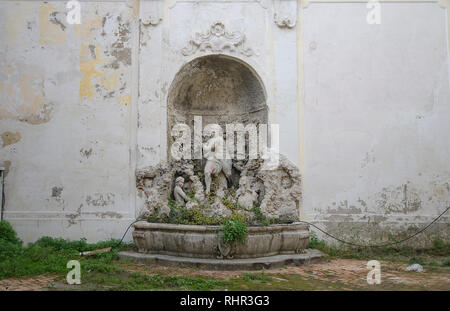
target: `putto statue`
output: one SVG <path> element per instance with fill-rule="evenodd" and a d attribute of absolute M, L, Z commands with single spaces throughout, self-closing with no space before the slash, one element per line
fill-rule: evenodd
<path fill-rule="evenodd" d="M 184 178 L 180 176 L 176 178 L 175 182 L 174 193 L 173 191 L 174 197 L 178 205 L 184 206 L 186 204 L 184 203 L 189 201 L 189 199 L 184 192 L 182 188 L 184 184 Z"/>
<path fill-rule="evenodd" d="M 226 155 L 223 151 L 223 137 L 211 137 L 203 146 L 204 157 L 207 159 L 204 170 L 206 188 L 205 192 L 207 196 L 210 192 L 212 176 L 216 176 L 222 172 L 223 172 L 228 182 L 231 183 L 232 169 L 232 161 Z M 219 152 L 220 149 L 223 152 Z"/>
<path fill-rule="evenodd" d="M 216 149 L 220 150 L 215 143 L 213 138 L 203 145 L 207 161 L 205 168 L 205 180 L 202 173 L 195 171 L 196 166 L 193 160 L 182 161 L 162 162 L 154 166 L 146 167 L 136 171 L 136 180 L 139 202 L 142 206 L 140 214 L 146 217 L 152 216 L 152 220 L 163 219 L 171 213 L 170 197 L 175 198 L 177 206 L 183 206 L 187 209 L 199 207 L 198 211 L 205 217 L 214 217 L 221 219 L 231 216 L 233 211 L 237 209 L 251 221 L 256 217 L 257 208 L 272 223 L 284 223 L 298 221 L 302 197 L 301 184 L 301 176 L 297 167 L 284 156 L 280 154 L 278 165 L 267 166 L 274 169 L 267 169 L 266 162 L 271 162 L 262 158 L 234 161 L 233 166 L 236 170 L 235 179 L 239 178 L 239 185 L 237 189 L 229 182 L 231 174 L 231 161 L 216 154 Z M 205 181 L 210 195 L 205 195 L 203 180 Z M 184 188 L 188 189 L 192 196 L 185 194 Z M 216 184 L 211 186 L 212 181 Z M 211 196 L 211 191 L 215 193 Z"/>

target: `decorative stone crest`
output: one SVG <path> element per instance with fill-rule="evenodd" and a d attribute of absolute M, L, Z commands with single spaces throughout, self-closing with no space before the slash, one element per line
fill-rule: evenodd
<path fill-rule="evenodd" d="M 141 4 L 140 7 L 140 12 L 139 12 L 141 24 L 146 27 L 151 26 L 155 27 L 161 23 L 163 19 L 162 16 L 163 16 L 162 9 L 162 4 L 164 0 L 157 0 L 153 1 L 149 1 Z"/>
<path fill-rule="evenodd" d="M 209 51 L 217 53 L 222 52 L 227 48 L 231 52 L 238 52 L 246 56 L 252 56 L 255 52 L 250 48 L 245 46 L 245 35 L 239 31 L 231 32 L 232 33 L 226 31 L 225 26 L 222 22 L 214 22 L 206 33 L 195 33 L 194 37 L 189 41 L 188 45 L 181 50 L 181 52 L 184 56 L 188 56 L 200 51 Z"/>
<path fill-rule="evenodd" d="M 146 16 L 141 18 L 141 21 L 144 26 L 156 26 L 162 21 L 162 17 L 161 17 Z"/>
<path fill-rule="evenodd" d="M 274 13 L 274 20 L 275 24 L 281 28 L 293 28 L 296 24 L 296 19 L 288 16 L 279 16 L 278 13 Z"/>
<path fill-rule="evenodd" d="M 296 25 L 297 15 L 297 0 L 274 0 L 274 23 L 281 28 L 292 28 Z"/>

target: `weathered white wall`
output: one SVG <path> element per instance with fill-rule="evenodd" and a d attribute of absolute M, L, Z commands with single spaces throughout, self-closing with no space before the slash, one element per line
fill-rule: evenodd
<path fill-rule="evenodd" d="M 448 9 L 436 3 L 381 3 L 381 25 L 366 24 L 366 3 L 319 3 L 291 0 L 200 0 L 82 1 L 82 25 L 69 25 L 65 20 L 65 1 L 12 1 L 0 0 L 0 144 L 0 164 L 7 167 L 5 217 L 26 241 L 32 241 L 45 234 L 75 239 L 86 236 L 90 241 L 120 237 L 144 203 L 135 190 L 135 169 L 159 163 L 167 157 L 167 95 L 176 73 L 191 60 L 208 54 L 221 54 L 236 58 L 254 71 L 265 87 L 270 122 L 280 124 L 280 150 L 299 166 L 303 175 L 302 219 L 315 221 L 326 229 L 343 236 L 376 237 L 390 233 L 392 228 L 405 229 L 428 222 L 450 204 L 449 74 L 448 51 Z M 226 48 L 182 53 L 196 33 L 206 33 L 215 22 L 222 22 L 227 32 L 239 32 L 246 37 L 234 52 Z M 253 49 L 249 55 L 239 51 L 243 47 Z M 448 226 L 444 226 L 438 234 L 448 235 Z"/>
<path fill-rule="evenodd" d="M 7 165 L 5 219 L 9 221 L 25 241 L 32 241 L 44 235 L 67 237 L 73 239 L 85 237 L 92 241 L 120 237 L 129 223 L 134 219 L 134 179 L 130 184 L 130 120 L 131 56 L 129 52 L 131 33 L 128 26 L 133 12 L 124 2 L 82 3 L 82 25 L 68 25 L 65 19 L 65 1 L 51 1 L 47 3 L 35 1 L 0 1 L 0 100 L 0 132 L 4 142 L 0 147 L 0 161 Z"/>
<path fill-rule="evenodd" d="M 364 3 L 312 3 L 303 11 L 304 91 L 304 133 L 305 137 L 304 210 L 307 217 L 341 236 L 379 238 L 394 229 L 425 225 L 450 205 L 450 104 L 446 10 L 437 3 L 381 3 L 381 25 L 369 25 L 365 18 L 368 11 Z M 439 233 L 444 236 L 449 234 L 448 226 Z"/>

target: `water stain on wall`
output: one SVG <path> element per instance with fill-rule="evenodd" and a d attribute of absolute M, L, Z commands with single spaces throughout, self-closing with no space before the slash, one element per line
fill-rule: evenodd
<path fill-rule="evenodd" d="M 56 186 L 52 188 L 52 197 L 57 198 L 55 197 L 60 197 L 61 194 L 63 190 L 63 187 L 58 187 Z"/>
<path fill-rule="evenodd" d="M 66 42 L 65 25 L 62 23 L 61 18 L 63 14 L 58 13 L 58 10 L 62 10 L 66 8 L 63 6 L 57 8 L 47 3 L 43 3 L 39 8 L 39 27 L 40 37 L 39 42 L 44 45 L 51 44 L 62 44 Z"/>
<path fill-rule="evenodd" d="M 422 207 L 422 202 L 417 190 L 408 182 L 400 186 L 383 188 L 379 194 L 379 198 L 377 201 L 377 207 L 379 208 L 387 213 L 408 213 L 417 211 Z"/>
<path fill-rule="evenodd" d="M 8 131 L 1 134 L 0 135 L 0 136 L 3 142 L 3 147 L 13 144 L 19 141 L 20 141 L 21 137 L 20 133 L 16 132 L 17 133 L 9 132 Z"/>
<path fill-rule="evenodd" d="M 103 99 L 109 99 L 115 97 L 116 93 L 125 89 L 124 84 L 121 80 L 125 68 L 121 68 L 120 64 L 125 65 L 131 64 L 131 50 L 123 45 L 129 40 L 129 35 L 128 22 L 124 25 L 119 24 L 116 33 L 105 32 L 105 23 L 112 18 L 109 13 L 104 17 L 97 16 L 96 18 L 87 21 L 87 23 L 92 25 L 93 27 L 86 29 L 80 27 L 78 31 L 88 37 L 88 43 L 82 43 L 80 54 L 80 70 L 83 75 L 80 85 L 80 97 L 87 99 L 93 98 L 97 94 L 103 97 Z M 102 31 L 100 36 L 105 36 L 104 40 L 96 40 L 96 36 L 101 29 Z M 100 45 L 99 41 L 107 43 Z M 123 104 L 125 98 L 119 103 Z"/>
<path fill-rule="evenodd" d="M 347 200 L 345 200 L 338 203 L 334 203 L 332 204 L 337 206 L 333 208 L 328 207 L 327 213 L 332 214 L 360 214 L 362 213 L 361 209 L 353 205 L 349 205 Z"/>
<path fill-rule="evenodd" d="M 111 51 L 107 53 L 115 58 L 115 62 L 113 66 L 118 67 L 119 62 L 127 66 L 131 65 L 131 48 L 124 45 L 129 41 L 130 37 L 129 22 L 121 23 L 121 18 L 119 15 L 117 18 L 118 26 L 118 30 L 115 34 L 118 38 L 112 45 Z"/>
<path fill-rule="evenodd" d="M 66 20 L 65 19 L 65 15 L 63 12 L 59 12 L 55 11 L 49 14 L 49 22 L 59 26 L 63 32 L 66 28 L 67 27 L 62 21 Z"/>
<path fill-rule="evenodd" d="M 0 81 L 0 100 L 4 103 L 0 108 L 0 119 L 9 119 L 16 120 L 36 125 L 48 122 L 51 118 L 51 114 L 53 110 L 53 104 L 45 100 L 44 89 L 44 80 L 42 76 L 38 76 L 33 74 L 23 73 L 19 75 L 12 75 L 17 70 L 14 68 L 10 68 L 10 70 L 5 70 L 11 74 L 11 79 Z"/>
<path fill-rule="evenodd" d="M 80 217 L 81 215 L 81 210 L 83 206 L 83 204 L 81 204 L 76 211 L 76 213 L 71 214 L 67 214 L 66 217 L 68 219 L 69 227 L 76 224 L 76 219 Z"/>
<path fill-rule="evenodd" d="M 92 148 L 88 149 L 86 149 L 82 148 L 81 150 L 80 148 L 80 152 L 81 156 L 87 159 L 92 155 L 93 150 Z"/>
<path fill-rule="evenodd" d="M 119 213 L 115 212 L 104 212 L 100 213 L 94 213 L 97 217 L 106 218 L 115 218 L 119 219 L 123 217 L 123 215 Z"/>
<path fill-rule="evenodd" d="M 129 94 L 122 95 L 124 96 L 119 96 L 118 100 L 119 102 L 122 106 L 129 106 L 131 102 L 131 94 L 127 93 Z"/>
<path fill-rule="evenodd" d="M 95 193 L 97 194 L 89 195 L 86 198 L 86 203 L 90 206 L 94 206 L 101 207 L 109 205 L 114 205 L 115 201 L 115 195 L 112 193 L 100 194 L 102 193 Z"/>
<path fill-rule="evenodd" d="M 82 44 L 80 52 L 80 70 L 83 75 L 80 83 L 79 94 L 81 98 L 92 98 L 95 93 L 94 85 L 95 81 L 102 79 L 105 75 L 99 70 L 99 66 L 105 63 L 108 59 L 104 58 L 100 58 L 97 56 L 101 55 L 101 47 L 97 46 L 92 47 L 92 45 L 86 44 Z M 92 53 L 94 53 L 95 58 L 92 57 Z M 93 50 L 95 52 L 90 52 Z"/>

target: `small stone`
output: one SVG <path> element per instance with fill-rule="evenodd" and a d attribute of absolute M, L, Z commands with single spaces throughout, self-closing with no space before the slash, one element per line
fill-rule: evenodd
<path fill-rule="evenodd" d="M 419 264 L 413 264 L 409 266 L 405 269 L 408 271 L 412 271 L 423 272 L 423 267 Z"/>

